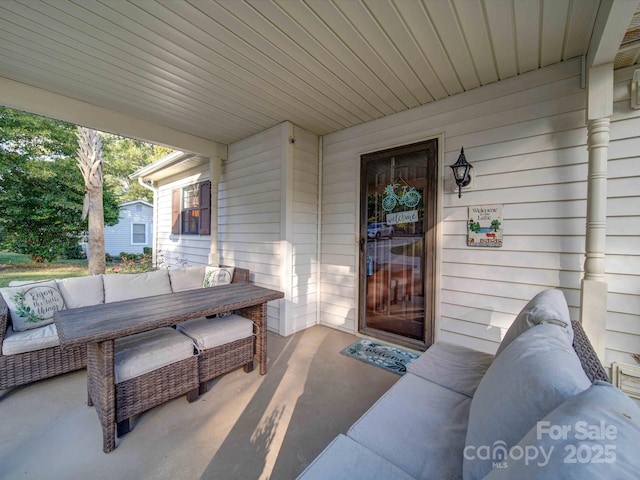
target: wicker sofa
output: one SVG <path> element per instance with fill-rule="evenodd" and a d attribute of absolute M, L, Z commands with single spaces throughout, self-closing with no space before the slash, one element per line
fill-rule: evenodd
<path fill-rule="evenodd" d="M 25 346 L 13 330 L 11 316 L 7 303 L 0 294 L 0 390 L 6 389 L 30 383 L 86 367 L 87 361 L 87 350 L 85 346 L 63 349 L 58 346 L 57 335 L 53 324 L 36 328 L 32 332 L 36 338 L 33 344 Z M 55 281 L 67 308 L 75 308 L 100 303 L 124 300 L 138 296 L 148 296 L 174 292 L 197 288 L 202 288 L 206 266 L 197 266 L 135 274 L 119 274 L 72 278 Z M 232 283 L 249 283 L 249 270 L 235 267 L 233 271 Z M 21 285 L 29 282 L 13 282 Z"/>
<path fill-rule="evenodd" d="M 552 289 L 541 292 L 528 303 L 509 329 L 495 356 L 444 342 L 437 342 L 407 368 L 407 373 L 343 435 L 338 435 L 298 478 L 302 480 L 373 479 L 405 480 L 418 479 L 510 480 L 543 479 L 636 479 L 640 470 L 640 411 L 630 398 L 606 381 L 607 376 L 579 323 L 570 321 L 566 302 L 561 291 Z"/>

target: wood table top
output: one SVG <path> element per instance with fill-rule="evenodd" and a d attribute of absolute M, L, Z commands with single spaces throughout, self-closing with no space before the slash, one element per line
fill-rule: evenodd
<path fill-rule="evenodd" d="M 109 303 L 59 311 L 54 314 L 54 318 L 62 348 L 106 341 L 165 326 L 169 326 L 187 320 L 221 313 L 261 304 L 285 297 L 282 292 L 246 283 L 233 283 L 231 284 Z"/>

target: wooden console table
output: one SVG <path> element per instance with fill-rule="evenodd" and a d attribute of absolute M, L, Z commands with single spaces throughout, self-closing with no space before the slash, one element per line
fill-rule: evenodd
<path fill-rule="evenodd" d="M 256 338 L 256 348 L 261 376 L 267 373 L 267 302 L 285 297 L 282 292 L 243 283 L 232 284 L 85 307 L 56 312 L 54 318 L 62 349 L 87 344 L 88 352 L 88 391 L 90 404 L 94 404 L 103 430 L 103 451 L 109 452 L 115 449 L 115 420 L 116 416 L 114 366 L 114 343 L 115 339 L 201 317 L 233 311 L 253 321 Z"/>

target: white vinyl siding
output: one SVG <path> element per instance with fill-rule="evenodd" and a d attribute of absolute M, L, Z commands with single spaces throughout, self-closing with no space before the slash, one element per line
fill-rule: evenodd
<path fill-rule="evenodd" d="M 442 340 L 492 352 L 523 305 L 538 292 L 547 287 L 561 287 L 569 303 L 572 320 L 579 320 L 580 284 L 584 259 L 588 153 L 586 147 L 585 107 L 586 91 L 580 88 L 580 61 L 573 60 L 326 136 L 323 143 L 321 274 L 320 323 L 353 332 L 357 329 L 357 222 L 360 154 L 439 136 L 441 157 L 440 264 L 437 336 Z M 609 172 L 609 213 L 620 212 L 609 217 L 607 246 L 608 254 L 609 307 L 607 348 L 608 361 L 621 358 L 618 352 L 639 351 L 639 263 L 638 159 L 630 160 L 640 149 L 637 136 L 640 129 L 638 112 L 630 113 L 628 105 L 628 81 L 617 77 L 616 115 L 613 122 Z M 473 248 L 465 246 L 468 205 L 503 204 L 504 247 L 500 248 Z M 460 200 L 454 192 L 449 166 L 455 162 L 462 146 L 474 170 L 473 191 L 464 192 Z M 632 179 L 621 177 L 631 173 Z"/>
<path fill-rule="evenodd" d="M 211 235 L 176 235 L 171 233 L 172 227 L 172 189 L 177 188 L 181 189 L 187 186 L 209 179 L 209 164 L 205 163 L 190 170 L 165 179 L 159 182 L 156 207 L 158 211 L 157 243 L 156 248 L 157 255 L 156 262 L 165 267 L 172 267 L 188 265 L 208 264 L 211 241 Z"/>
<path fill-rule="evenodd" d="M 614 114 L 611 121 L 607 191 L 608 197 L 607 212 L 606 275 L 609 293 L 608 297 L 607 332 L 605 360 L 607 367 L 612 361 L 635 365 L 635 360 L 631 357 L 631 353 L 640 353 L 640 260 L 640 110 L 630 110 L 629 87 L 634 68 L 616 70 L 614 78 Z"/>
<path fill-rule="evenodd" d="M 280 233 L 281 209 L 281 167 L 282 147 L 280 143 L 280 127 L 275 127 L 229 146 L 228 151 L 228 158 L 223 164 L 219 185 L 218 208 L 219 250 L 221 263 L 250 269 L 251 279 L 255 284 L 269 288 L 280 289 L 280 273 L 281 251 Z M 280 302 L 268 302 L 268 329 L 278 332 L 280 323 Z"/>
<path fill-rule="evenodd" d="M 120 205 L 119 220 L 118 224 L 111 226 L 105 226 L 104 234 L 105 244 L 105 253 L 117 257 L 121 253 L 129 253 L 142 254 L 144 247 L 152 248 L 153 216 L 153 207 L 141 201 L 133 201 Z M 140 225 L 145 226 L 146 230 L 144 241 L 139 243 L 134 241 L 133 231 L 134 225 Z"/>
<path fill-rule="evenodd" d="M 295 126 L 293 130 L 295 141 L 293 148 L 293 186 L 291 212 L 293 228 L 289 237 L 292 244 L 291 300 L 292 308 L 289 314 L 287 335 L 317 324 L 317 299 L 318 295 L 317 280 L 318 252 L 318 193 L 319 185 L 318 168 L 319 164 L 318 137 Z"/>
<path fill-rule="evenodd" d="M 229 146 L 228 157 L 222 168 L 219 189 L 218 215 L 219 227 L 219 246 L 221 263 L 248 268 L 251 272 L 251 280 L 258 285 L 283 291 L 286 298 L 279 302 L 270 302 L 268 308 L 268 328 L 283 335 L 287 335 L 317 323 L 317 284 L 316 277 L 317 253 L 318 141 L 316 136 L 286 122 Z"/>

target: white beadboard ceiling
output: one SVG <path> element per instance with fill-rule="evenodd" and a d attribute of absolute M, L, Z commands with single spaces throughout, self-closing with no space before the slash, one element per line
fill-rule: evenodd
<path fill-rule="evenodd" d="M 601 0 L 229 0 L 213 1 L 189 0 L 26 0 L 22 1 L 0 0 L 0 76 L 153 122 L 226 145 L 287 120 L 322 135 L 586 54 Z"/>

